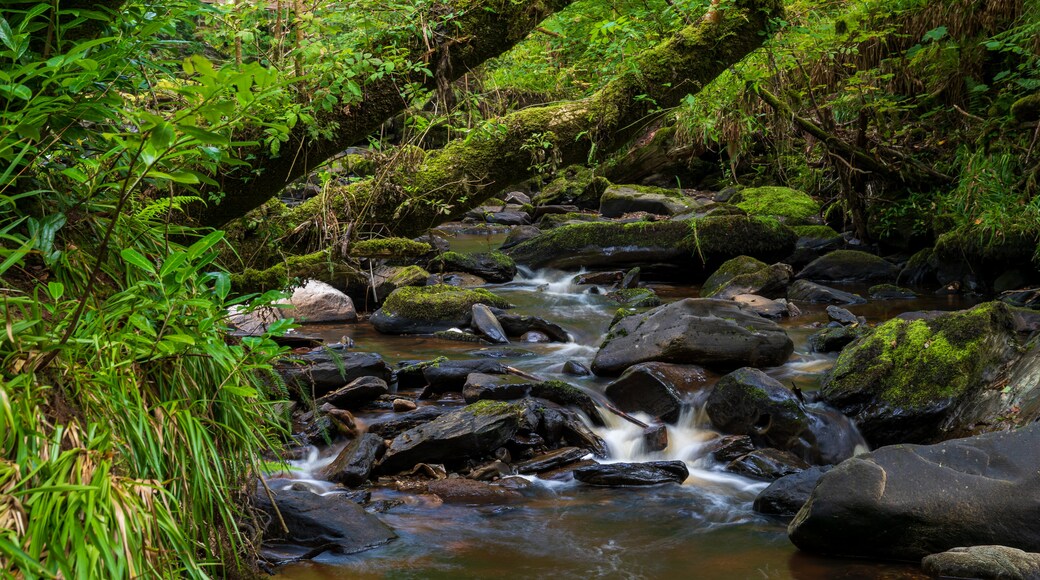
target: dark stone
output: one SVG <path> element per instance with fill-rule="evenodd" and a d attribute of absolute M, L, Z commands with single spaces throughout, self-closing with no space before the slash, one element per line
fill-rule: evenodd
<path fill-rule="evenodd" d="M 715 438 L 706 443 L 704 449 L 705 454 L 711 457 L 714 461 L 725 464 L 733 461 L 751 452 L 755 449 L 750 437 L 743 435 L 740 436 L 730 435 Z"/>
<path fill-rule="evenodd" d="M 528 213 L 520 211 L 501 211 L 485 213 L 483 216 L 485 222 L 499 225 L 518 226 L 527 225 L 531 223 L 531 217 Z"/>
<path fill-rule="evenodd" d="M 871 286 L 868 291 L 870 298 L 874 300 L 890 300 L 913 299 L 917 297 L 916 293 L 908 289 L 889 284 Z"/>
<path fill-rule="evenodd" d="M 376 434 L 386 439 L 392 439 L 401 433 L 433 420 L 449 411 L 445 407 L 433 406 L 422 406 L 413 411 L 391 415 L 377 419 L 368 422 L 368 432 Z"/>
<path fill-rule="evenodd" d="M 315 400 L 315 404 L 319 407 L 327 402 L 336 407 L 346 409 L 355 409 L 376 399 L 380 396 L 389 393 L 387 382 L 381 378 L 369 376 L 364 376 L 356 379 L 349 384 L 327 394 Z"/>
<path fill-rule="evenodd" d="M 643 412 L 670 423 L 677 421 L 683 408 L 685 394 L 690 393 L 704 386 L 707 376 L 701 367 L 690 365 L 683 365 L 655 362 L 635 364 L 630 367 L 616 380 L 606 387 L 604 394 L 621 410 L 629 413 Z"/>
<path fill-rule="evenodd" d="M 593 371 L 600 375 L 618 375 L 632 365 L 652 361 L 685 364 L 697 364 L 713 368 L 726 369 L 743 366 L 775 366 L 785 363 L 793 351 L 793 343 L 781 327 L 759 316 L 751 310 L 729 301 L 710 299 L 685 299 L 653 309 L 643 314 L 625 317 L 612 327 L 592 364 Z"/>
<path fill-rule="evenodd" d="M 571 338 L 567 331 L 557 324 L 535 316 L 511 314 L 504 310 L 492 306 L 491 311 L 495 316 L 508 336 L 518 337 L 532 331 L 542 332 L 552 341 L 557 342 L 569 342 Z"/>
<path fill-rule="evenodd" d="M 764 449 L 758 449 L 735 460 L 728 464 L 725 469 L 734 473 L 761 480 L 770 481 L 799 472 L 810 467 L 807 463 L 788 451 L 768 448 Z"/>
<path fill-rule="evenodd" d="M 785 517 L 792 517 L 803 507 L 822 475 L 830 470 L 833 466 L 814 466 L 800 472 L 782 477 L 773 482 L 758 495 L 754 501 L 753 508 L 756 512 L 764 514 Z"/>
<path fill-rule="evenodd" d="M 473 403 L 479 400 L 511 400 L 523 398 L 527 393 L 533 383 L 532 381 L 511 375 L 489 375 L 481 373 L 471 373 L 468 377 L 462 391 L 466 403 Z"/>
<path fill-rule="evenodd" d="M 798 273 L 797 278 L 802 279 L 829 281 L 844 281 L 877 282 L 894 281 L 899 273 L 899 268 L 893 264 L 875 255 L 860 251 L 852 250 L 836 250 L 813 261 L 806 266 Z"/>
<path fill-rule="evenodd" d="M 542 233 L 538 227 L 530 225 L 523 225 L 512 228 L 503 243 L 500 249 L 506 249 L 514 246 L 520 243 L 538 236 Z"/>
<path fill-rule="evenodd" d="M 589 454 L 588 450 L 576 447 L 565 447 L 559 449 L 538 455 L 531 459 L 515 464 L 517 472 L 523 474 L 535 474 L 557 469 L 564 466 L 578 461 Z"/>
<path fill-rule="evenodd" d="M 427 397 L 446 392 L 457 392 L 461 391 L 471 373 L 496 374 L 506 374 L 505 366 L 495 360 L 483 359 L 471 359 L 469 360 L 455 360 L 443 361 L 437 364 L 428 366 L 422 370 L 427 386 L 422 396 Z"/>
<path fill-rule="evenodd" d="M 837 322 L 842 325 L 858 324 L 859 322 L 858 318 L 848 310 L 834 305 L 826 306 L 826 311 L 830 320 Z"/>
<path fill-rule="evenodd" d="M 594 425 L 599 426 L 605 425 L 596 404 L 590 395 L 582 389 L 563 381 L 552 380 L 535 384 L 531 387 L 530 395 L 553 402 L 564 407 L 572 407 L 582 412 Z"/>
<path fill-rule="evenodd" d="M 775 320 L 792 315 L 792 311 L 791 307 L 784 299 L 774 300 L 751 294 L 740 294 L 732 297 L 733 301 L 746 307 L 762 317 Z"/>
<path fill-rule="evenodd" d="M 792 451 L 801 457 L 810 455 L 815 443 L 815 436 L 810 428 L 811 420 L 795 395 L 791 390 L 759 370 L 751 368 L 743 368 L 724 376 L 720 379 L 707 399 L 705 410 L 713 425 L 724 433 L 749 436 L 756 446 L 772 447 Z"/>
<path fill-rule="evenodd" d="M 914 560 L 960 546 L 1003 545 L 1033 552 L 1040 551 L 1040 518 L 1035 517 L 1040 507 L 1040 423 L 1011 432 L 993 433 L 926 446 L 897 444 L 849 459 L 824 475 L 808 500 L 788 528 L 789 538 L 802 550 L 829 555 L 882 559 Z"/>
<path fill-rule="evenodd" d="M 509 340 L 503 328 L 488 306 L 481 304 L 474 304 L 471 309 L 472 313 L 472 320 L 471 325 L 483 336 L 492 343 L 499 344 L 507 344 Z"/>
<path fill-rule="evenodd" d="M 971 578 L 989 580 L 1035 580 L 1040 578 L 1040 554 L 1003 546 L 988 545 L 984 546 L 960 547 L 938 554 L 926 556 L 922 561 L 922 567 L 925 572 L 933 576 L 945 578 Z"/>
<path fill-rule="evenodd" d="M 568 360 L 563 364 L 562 373 L 573 376 L 588 376 L 592 374 L 592 372 L 584 363 L 573 360 Z"/>
<path fill-rule="evenodd" d="M 793 300 L 814 303 L 843 304 L 861 304 L 867 301 L 858 295 L 805 280 L 798 280 L 790 285 L 787 292 L 787 300 Z"/>
<path fill-rule="evenodd" d="M 539 205 L 534 208 L 533 216 L 536 220 L 546 215 L 559 215 L 575 213 L 579 213 L 582 209 L 575 205 L 567 205 L 552 204 L 548 205 Z"/>
<path fill-rule="evenodd" d="M 429 272 L 463 272 L 475 275 L 490 282 L 510 282 L 516 275 L 516 266 L 511 259 L 499 252 L 464 254 L 456 252 L 447 252 L 431 260 L 428 267 Z"/>
<path fill-rule="evenodd" d="M 602 272 L 592 272 L 576 275 L 573 280 L 573 284 L 584 285 L 595 285 L 608 286 L 619 282 L 626 276 L 625 272 L 621 271 L 606 271 Z"/>
<path fill-rule="evenodd" d="M 619 289 L 607 293 L 607 297 L 616 302 L 621 308 L 648 308 L 658 306 L 663 303 L 652 288 L 641 288 Z"/>
<path fill-rule="evenodd" d="M 366 433 L 357 438 L 341 451 L 334 461 L 320 472 L 320 477 L 326 480 L 344 484 L 349 487 L 355 487 L 363 484 L 368 480 L 379 453 L 384 449 L 383 438 L 372 433 Z"/>
<path fill-rule="evenodd" d="M 493 504 L 514 501 L 524 498 L 522 494 L 517 491 L 471 479 L 453 477 L 445 479 L 431 481 L 428 485 L 428 491 L 448 503 L 483 504 Z"/>
<path fill-rule="evenodd" d="M 839 352 L 854 340 L 870 329 L 860 326 L 848 327 L 824 328 L 810 336 L 808 340 L 809 345 L 812 350 L 819 353 Z"/>
<path fill-rule="evenodd" d="M 618 286 L 621 289 L 633 289 L 638 288 L 640 280 L 641 269 L 638 266 L 629 270 L 624 276 Z"/>
<path fill-rule="evenodd" d="M 344 554 L 353 554 L 385 544 L 397 538 L 396 534 L 377 518 L 349 499 L 335 494 L 322 496 L 310 492 L 287 489 L 275 492 L 277 513 L 266 492 L 262 490 L 255 495 L 256 507 L 267 514 L 268 525 L 264 535 L 265 551 L 272 549 L 280 552 L 288 546 L 309 548 L 310 556 L 316 555 L 313 550 L 325 547 L 329 550 Z M 282 521 L 288 530 L 282 529 Z"/>
<path fill-rule="evenodd" d="M 671 216 L 689 210 L 692 204 L 688 203 L 682 198 L 675 195 L 673 191 L 656 188 L 621 186 L 609 186 L 603 193 L 600 199 L 599 211 L 604 217 L 617 218 L 627 213 L 644 212 L 659 215 Z"/>
<path fill-rule="evenodd" d="M 655 424 L 647 427 L 643 430 L 642 437 L 642 447 L 645 452 L 652 453 L 665 450 L 668 446 L 668 431 L 666 426 L 662 424 Z"/>
<path fill-rule="evenodd" d="M 388 383 L 391 379 L 391 369 L 379 354 L 349 350 L 345 347 L 340 348 L 324 347 L 292 358 L 288 363 L 280 363 L 277 368 L 287 384 L 298 388 L 310 398 L 318 398 L 361 377 L 376 377 Z"/>
<path fill-rule="evenodd" d="M 574 469 L 574 479 L 589 485 L 615 487 L 658 485 L 666 483 L 682 483 L 689 475 L 689 470 L 683 461 L 652 461 L 654 462 L 601 464 Z"/>

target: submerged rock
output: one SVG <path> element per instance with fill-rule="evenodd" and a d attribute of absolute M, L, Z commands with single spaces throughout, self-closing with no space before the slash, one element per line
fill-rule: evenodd
<path fill-rule="evenodd" d="M 743 366 L 777 366 L 786 361 L 793 351 L 793 343 L 781 327 L 748 309 L 730 301 L 710 299 L 685 299 L 656 308 L 644 314 L 625 317 L 612 327 L 592 364 L 593 371 L 600 375 L 617 375 L 632 365 L 652 361 L 682 364 L 696 364 L 712 368 L 728 369 Z"/>
<path fill-rule="evenodd" d="M 654 461 L 652 462 L 599 464 L 575 469 L 573 473 L 576 480 L 589 485 L 617 487 L 657 485 L 667 483 L 682 483 L 689 475 L 689 470 L 683 461 Z"/>
<path fill-rule="evenodd" d="M 468 325 L 472 317 L 472 306 L 477 303 L 502 308 L 510 307 L 507 301 L 484 289 L 461 289 L 449 285 L 439 284 L 435 286 L 398 288 L 388 297 L 381 308 L 372 315 L 371 320 L 374 327 L 380 332 L 386 334 L 426 334 Z"/>
<path fill-rule="evenodd" d="M 1040 506 L 1040 424 L 1033 424 L 1013 432 L 993 433 L 926 446 L 900 445 L 886 447 L 847 460 L 823 476 L 810 497 L 788 528 L 789 537 L 799 549 L 828 555 L 886 559 L 912 560 L 961 546 L 1003 545 L 1034 552 L 1040 550 L 1040 519 L 1034 517 Z"/>

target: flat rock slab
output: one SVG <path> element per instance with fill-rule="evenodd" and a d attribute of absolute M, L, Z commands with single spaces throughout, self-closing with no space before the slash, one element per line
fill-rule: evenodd
<path fill-rule="evenodd" d="M 493 504 L 514 501 L 524 498 L 522 494 L 515 490 L 470 479 L 460 478 L 450 478 L 432 481 L 428 485 L 428 491 L 448 503 L 483 504 Z"/>
<path fill-rule="evenodd" d="M 653 461 L 655 462 L 599 464 L 583 467 L 574 470 L 574 479 L 589 485 L 613 487 L 646 486 L 668 483 L 682 483 L 689 475 L 689 471 L 685 463 L 678 461 Z"/>
<path fill-rule="evenodd" d="M 787 293 L 787 299 L 792 300 L 813 303 L 838 304 L 846 305 L 861 304 L 867 302 L 861 296 L 805 280 L 798 280 L 789 286 Z"/>
<path fill-rule="evenodd" d="M 1040 578 L 1040 554 L 1003 546 L 986 545 L 958 548 L 925 557 L 922 562 L 922 567 L 929 575 L 953 578 L 969 578 L 1003 580 L 1030 580 Z"/>
<path fill-rule="evenodd" d="M 303 390 L 311 397 L 318 398 L 361 377 L 376 377 L 388 383 L 391 379 L 391 369 L 378 353 L 352 351 L 345 348 L 323 347 L 292 359 L 288 362 L 279 364 L 278 369 L 287 383 Z"/>

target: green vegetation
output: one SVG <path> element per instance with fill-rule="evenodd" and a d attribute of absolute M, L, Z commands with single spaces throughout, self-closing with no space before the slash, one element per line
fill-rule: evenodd
<path fill-rule="evenodd" d="M 388 238 L 372 239 L 355 242 L 350 249 L 350 256 L 364 258 L 415 258 L 429 253 L 432 249 L 429 244 L 408 239 L 392 237 Z"/>
<path fill-rule="evenodd" d="M 758 187 L 745 189 L 738 194 L 739 198 L 736 205 L 750 215 L 759 216 L 770 216 L 780 218 L 789 225 L 803 224 L 809 220 L 818 216 L 820 212 L 820 205 L 808 195 L 803 192 L 784 187 Z"/>
<path fill-rule="evenodd" d="M 703 284 L 700 291 L 700 296 L 707 298 L 716 294 L 725 286 L 739 276 L 753 274 L 767 268 L 767 264 L 749 256 L 738 256 L 723 263 Z"/>
<path fill-rule="evenodd" d="M 478 303 L 500 308 L 510 308 L 511 306 L 507 301 L 485 289 L 465 289 L 443 284 L 429 286 L 399 288 L 388 296 L 382 308 L 387 314 L 417 320 L 429 321 L 458 319 L 465 316 L 470 312 L 473 305 Z"/>

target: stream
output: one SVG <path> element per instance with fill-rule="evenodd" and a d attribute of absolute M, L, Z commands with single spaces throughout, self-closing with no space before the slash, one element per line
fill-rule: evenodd
<path fill-rule="evenodd" d="M 649 454 L 641 449 L 640 428 L 606 412 L 607 426 L 593 429 L 609 444 L 611 461 L 683 460 L 691 470 L 685 484 L 638 488 L 597 488 L 576 483 L 529 478 L 523 501 L 492 505 L 442 504 L 438 498 L 372 487 L 372 503 L 394 506 L 377 515 L 400 536 L 388 545 L 353 555 L 324 554 L 311 561 L 281 567 L 276 578 L 298 580 L 345 578 L 702 578 L 857 578 L 868 579 L 925 578 L 917 566 L 822 558 L 799 553 L 787 539 L 785 522 L 753 513 L 752 501 L 768 484 L 729 473 L 696 452 L 714 434 L 702 412 L 694 408 L 668 428 L 668 448 Z M 547 379 L 561 379 L 600 394 L 610 379 L 564 375 L 561 368 L 568 359 L 590 363 L 618 306 L 607 299 L 571 282 L 576 272 L 523 272 L 511 283 L 486 286 L 515 305 L 513 312 L 539 316 L 564 326 L 574 339 L 568 344 L 514 344 L 494 347 L 422 336 L 392 336 L 379 334 L 366 322 L 350 325 L 307 325 L 303 330 L 333 343 L 346 336 L 354 340 L 358 350 L 379 352 L 392 366 L 401 361 L 497 356 L 506 364 Z M 801 305 L 802 315 L 779 322 L 795 342 L 795 353 L 785 365 L 766 370 L 774 379 L 813 392 L 838 355 L 810 353 L 807 338 L 828 320 L 824 305 Z M 962 296 L 925 295 L 914 300 L 876 301 L 848 308 L 873 324 L 910 310 L 956 310 L 973 305 Z M 315 480 L 312 474 L 332 461 L 339 447 L 311 451 L 310 458 L 292 463 L 294 477 L 325 493 L 336 493 L 332 484 Z M 643 279 L 665 302 L 698 295 L 698 286 L 659 283 Z M 480 236 L 459 236 L 452 241 L 456 250 L 478 251 L 501 240 Z M 446 398 L 431 404 L 460 405 L 462 400 Z M 379 416 L 359 413 L 359 422 Z M 854 292 L 865 292 L 865 288 L 841 287 Z"/>

